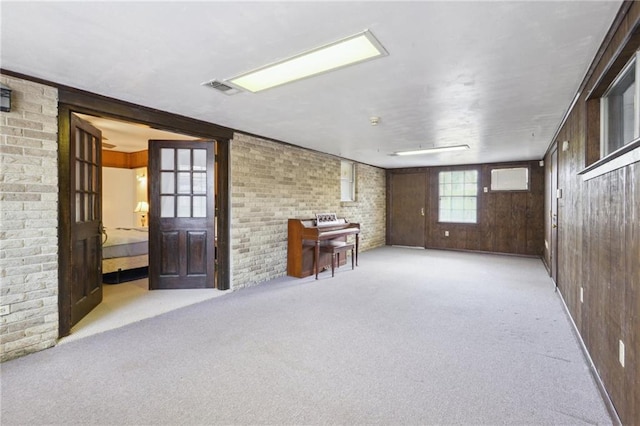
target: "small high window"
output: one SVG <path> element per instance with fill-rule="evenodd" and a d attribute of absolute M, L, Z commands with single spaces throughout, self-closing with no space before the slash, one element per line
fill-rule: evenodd
<path fill-rule="evenodd" d="M 515 168 L 497 168 L 491 170 L 491 191 L 525 191 L 529 190 L 529 169 L 526 167 L 519 167 Z"/>
<path fill-rule="evenodd" d="M 478 174 L 477 170 L 463 170 L 459 171 L 445 171 L 439 172 L 439 222 L 460 223 L 477 223 L 477 204 L 478 182 Z"/>
<path fill-rule="evenodd" d="M 341 160 L 341 201 L 345 202 L 355 201 L 355 163 L 348 161 Z"/>
<path fill-rule="evenodd" d="M 601 158 L 605 156 L 640 137 L 640 111 L 639 102 L 640 94 L 639 79 L 640 69 L 637 58 L 640 53 L 636 53 L 634 57 L 617 77 L 601 99 Z"/>

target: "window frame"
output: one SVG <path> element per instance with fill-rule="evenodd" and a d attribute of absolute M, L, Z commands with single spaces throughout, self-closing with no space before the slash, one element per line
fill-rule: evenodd
<path fill-rule="evenodd" d="M 607 88 L 599 99 L 600 103 L 600 159 L 603 159 L 620 150 L 626 146 L 640 139 L 640 50 L 636 51 Z M 627 141 L 623 141 L 622 145 L 618 146 L 614 149 L 610 149 L 609 130 L 609 101 L 613 91 L 617 89 L 627 77 L 632 67 L 636 67 L 633 72 L 634 81 L 633 100 L 634 110 L 632 116 L 634 121 L 633 125 L 633 135 L 631 139 Z"/>
<path fill-rule="evenodd" d="M 346 160 L 340 160 L 340 202 L 344 203 L 355 202 L 356 200 L 356 163 L 352 161 Z M 345 183 L 348 182 L 350 193 L 350 199 L 343 198 L 343 183 Z M 350 165 L 351 170 L 350 174 L 345 176 L 344 170 L 343 166 L 347 164 Z"/>
<path fill-rule="evenodd" d="M 474 167 L 466 167 L 464 168 L 460 168 L 439 170 L 437 174 L 437 198 L 438 202 L 437 207 L 437 223 L 440 224 L 474 226 L 479 225 L 480 216 L 479 202 L 480 204 L 481 173 L 479 169 Z M 447 197 L 475 198 L 475 221 L 442 220 L 441 214 L 442 210 L 441 205 L 443 195 L 441 193 L 442 186 L 441 183 L 441 173 L 464 173 L 466 172 L 474 172 L 476 175 L 476 180 L 475 184 L 476 188 L 475 195 L 455 195 L 457 196 L 450 195 Z M 462 184 L 464 185 L 467 183 L 463 180 Z M 453 209 L 449 209 L 450 212 Z"/>
<path fill-rule="evenodd" d="M 489 170 L 489 177 L 488 192 L 495 192 L 499 193 L 510 192 L 531 192 L 531 169 L 530 165 L 525 165 L 521 166 L 515 165 L 504 165 L 506 166 L 490 167 Z M 527 185 L 526 189 L 492 189 L 493 179 L 493 170 L 503 170 L 506 169 L 527 169 Z"/>

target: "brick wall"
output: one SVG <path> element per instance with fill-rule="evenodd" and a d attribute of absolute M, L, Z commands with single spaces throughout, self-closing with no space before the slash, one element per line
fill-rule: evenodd
<path fill-rule="evenodd" d="M 0 356 L 1 361 L 43 349 L 54 345 L 58 336 L 58 248 L 57 228 L 58 224 L 57 151 L 57 90 L 49 87 L 27 81 L 0 75 L 0 81 L 12 89 L 12 111 L 0 113 Z"/>
<path fill-rule="evenodd" d="M 232 288 L 236 289 L 257 284 L 267 280 L 286 275 L 287 249 L 287 218 L 310 218 L 319 212 L 335 212 L 353 222 L 362 223 L 361 251 L 385 245 L 385 170 L 360 164 L 356 168 L 356 202 L 340 203 L 340 158 L 236 133 L 231 146 L 231 216 Z"/>

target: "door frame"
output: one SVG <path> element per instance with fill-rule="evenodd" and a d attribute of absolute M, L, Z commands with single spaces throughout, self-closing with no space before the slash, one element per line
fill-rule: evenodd
<path fill-rule="evenodd" d="M 422 205 L 420 212 L 414 212 L 418 218 L 422 219 L 423 232 L 421 237 L 423 242 L 419 245 L 412 245 L 407 247 L 426 248 L 430 229 L 429 221 L 427 220 L 430 209 L 430 178 L 429 171 L 421 168 L 409 168 L 405 169 L 386 170 L 386 209 L 387 213 L 386 218 L 386 241 L 388 245 L 403 245 L 401 244 L 393 244 L 397 240 L 394 236 L 394 229 L 393 224 L 394 220 L 393 213 L 393 200 L 394 196 L 393 177 L 401 175 L 422 175 L 421 182 L 415 180 L 416 186 L 422 185 L 424 188 L 424 197 L 420 204 Z M 414 223 L 417 223 L 421 220 L 417 219 Z"/>
<path fill-rule="evenodd" d="M 550 151 L 550 163 L 549 167 L 550 171 L 550 182 L 549 186 L 550 190 L 549 197 L 550 204 L 549 209 L 549 246 L 550 275 L 557 288 L 558 286 L 558 225 L 559 221 L 558 196 L 559 181 L 558 170 L 558 163 L 559 159 L 558 154 L 557 144 L 556 142 Z"/>
<path fill-rule="evenodd" d="M 70 278 L 72 273 L 71 265 L 69 196 L 67 189 L 70 184 L 70 179 L 68 163 L 70 154 L 69 147 L 71 113 L 75 112 L 149 125 L 158 129 L 209 139 L 214 139 L 218 142 L 216 155 L 217 217 L 218 253 L 217 288 L 224 291 L 230 287 L 230 207 L 229 174 L 230 142 L 234 133 L 232 129 L 194 119 L 157 110 L 67 87 L 58 87 L 58 136 L 59 152 L 58 161 L 59 211 L 58 224 L 59 250 L 58 297 L 59 319 L 59 337 L 67 336 L 71 330 Z"/>

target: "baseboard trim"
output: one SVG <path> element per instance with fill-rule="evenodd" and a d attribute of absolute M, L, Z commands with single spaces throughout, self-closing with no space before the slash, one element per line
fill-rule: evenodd
<path fill-rule="evenodd" d="M 589 365 L 589 369 L 595 381 L 599 391 L 605 403 L 606 408 L 610 415 L 614 424 L 617 426 L 622 426 L 622 423 L 606 389 L 601 379 L 585 344 L 575 322 L 561 293 L 556 286 L 556 291 L 564 307 L 565 313 L 569 319 L 572 325 L 572 329 L 578 341 L 579 341 L 582 352 Z"/>

